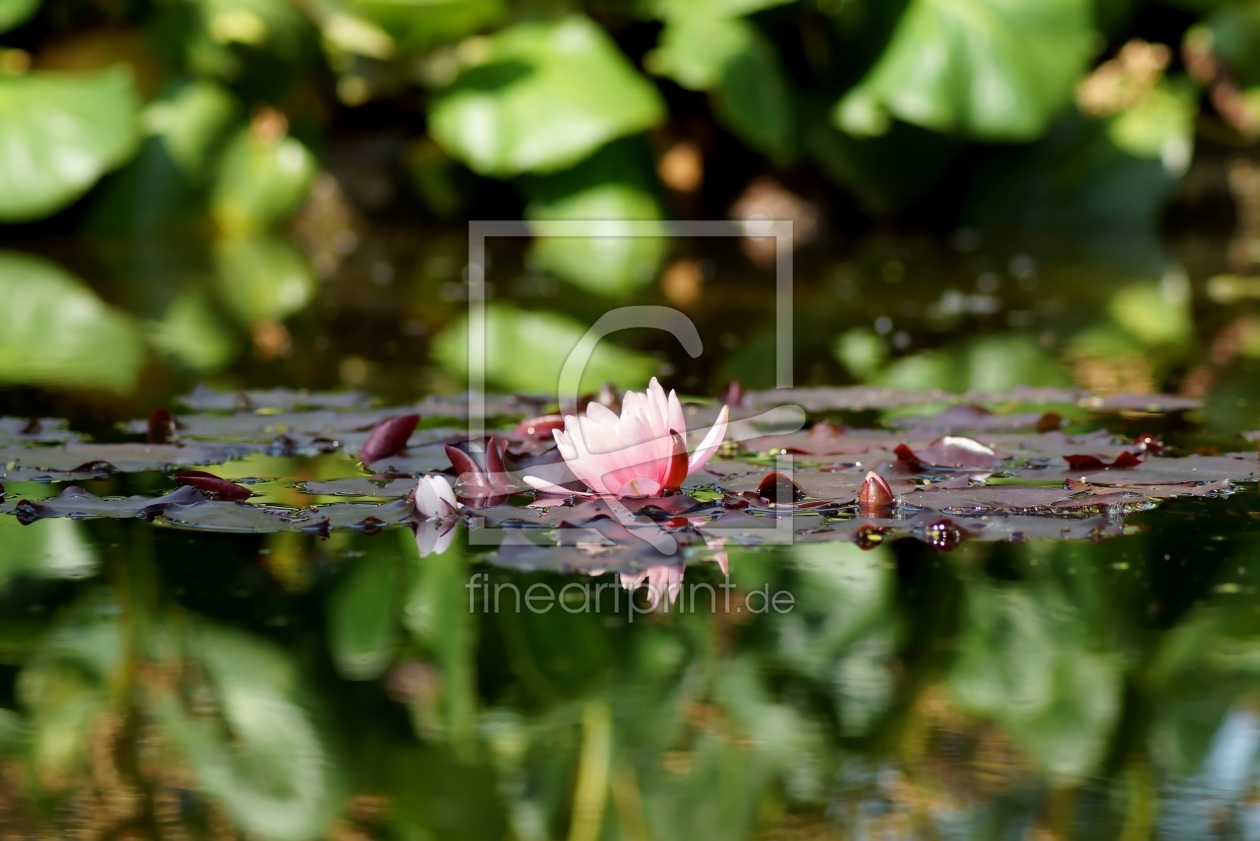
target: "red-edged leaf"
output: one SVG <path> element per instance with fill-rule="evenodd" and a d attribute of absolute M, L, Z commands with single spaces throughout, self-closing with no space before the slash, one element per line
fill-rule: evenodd
<path fill-rule="evenodd" d="M 366 465 L 395 454 L 404 449 L 409 438 L 420 419 L 419 415 L 412 414 L 386 418 L 373 429 L 359 452 L 360 461 Z"/>
<path fill-rule="evenodd" d="M 663 483 L 663 489 L 669 491 L 679 490 L 688 473 L 688 453 L 684 437 L 676 431 L 670 430 L 671 439 L 673 448 L 670 460 L 670 466 Z"/>
<path fill-rule="evenodd" d="M 158 406 L 150 415 L 147 422 L 147 442 L 153 444 L 167 444 L 176 437 L 176 423 L 170 412 L 164 407 Z"/>
<path fill-rule="evenodd" d="M 230 481 L 204 471 L 196 470 L 188 470 L 175 475 L 174 480 L 178 485 L 194 487 L 205 493 L 224 500 L 233 501 L 240 501 L 248 499 L 252 493 L 249 489 Z"/>
<path fill-rule="evenodd" d="M 923 462 L 904 442 L 896 446 L 893 451 L 900 463 L 910 471 L 917 472 L 923 470 Z"/>
<path fill-rule="evenodd" d="M 544 415 L 524 420 L 512 431 L 511 436 L 515 438 L 530 438 L 542 440 L 551 440 L 553 431 L 564 429 L 565 425 L 563 416 L 557 415 Z"/>
<path fill-rule="evenodd" d="M 1141 456 L 1126 450 L 1120 453 L 1112 462 L 1108 463 L 1094 455 L 1080 454 L 1067 455 L 1062 457 L 1067 461 L 1069 468 L 1074 471 L 1092 471 L 1108 469 L 1130 469 L 1135 468 L 1143 462 Z"/>
<path fill-rule="evenodd" d="M 1143 447 L 1147 453 L 1157 456 L 1162 455 L 1165 449 L 1165 445 L 1163 441 L 1153 434 L 1144 433 L 1137 436 L 1133 439 L 1133 443 Z"/>
<path fill-rule="evenodd" d="M 868 471 L 859 490 L 858 496 L 859 512 L 860 516 L 873 517 L 886 516 L 895 504 L 895 498 L 888 484 L 883 478 L 873 471 Z"/>

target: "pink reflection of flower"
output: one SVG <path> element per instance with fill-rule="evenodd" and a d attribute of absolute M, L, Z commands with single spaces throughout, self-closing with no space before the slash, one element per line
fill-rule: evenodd
<path fill-rule="evenodd" d="M 620 416 L 598 402 L 590 402 L 584 415 L 565 415 L 565 429 L 553 432 L 561 454 L 572 473 L 597 494 L 625 497 L 652 497 L 670 490 L 678 490 L 686 477 L 703 467 L 715 453 L 726 435 L 729 407 L 724 406 L 717 420 L 694 451 L 688 455 L 686 444 L 686 425 L 681 405 L 673 390 L 667 395 L 654 377 L 645 393 L 626 391 Z M 571 493 L 537 477 L 525 476 L 524 481 L 537 490 Z"/>
<path fill-rule="evenodd" d="M 672 565 L 656 565 L 635 574 L 619 573 L 621 586 L 632 594 L 646 581 L 648 587 L 650 603 L 653 609 L 659 607 L 663 596 L 668 596 L 668 605 L 673 605 L 676 601 L 682 585 L 684 567 Z"/>

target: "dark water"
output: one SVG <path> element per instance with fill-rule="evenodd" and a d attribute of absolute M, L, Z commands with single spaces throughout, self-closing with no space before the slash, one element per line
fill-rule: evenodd
<path fill-rule="evenodd" d="M 1256 784 L 1260 777 L 1260 499 L 1253 483 L 1224 498 L 1173 499 L 1122 521 L 1124 534 L 1104 541 L 965 542 L 949 553 L 908 538 L 864 549 L 850 542 L 729 548 L 731 591 L 709 558 L 691 564 L 677 604 L 653 612 L 618 589 L 614 573 L 566 575 L 491 565 L 459 532 L 448 550 L 420 557 L 412 531 L 223 534 L 130 520 L 0 520 L 0 752 L 0 836 L 18 838 L 514 839 L 869 838 L 1249 838 L 1260 834 Z M 1074 424 L 1156 434 L 1184 453 L 1255 449 L 1238 434 L 1260 426 L 1253 305 L 1220 243 L 986 243 L 965 235 L 930 240 L 868 239 L 797 254 L 795 371 L 798 385 L 873 381 L 956 392 L 1076 384 L 1098 391 L 1173 389 L 1206 399 L 1203 411 L 1068 418 Z M 360 388 L 390 404 L 460 387 L 458 372 L 434 350 L 467 303 L 460 275 L 466 241 L 461 233 L 365 239 L 321 281 L 308 247 L 305 294 L 234 285 L 223 261 L 191 244 L 44 246 L 105 300 L 140 324 L 177 323 L 179 300 L 215 317 L 225 348 L 214 366 L 161 346 L 145 351 L 114 393 L 84 393 L 88 356 L 46 354 L 68 361 L 33 373 L 3 361 L 2 414 L 59 416 L 98 440 L 131 440 L 116 427 L 204 381 L 219 387 Z M 626 301 L 676 304 L 695 318 L 707 350 L 695 361 L 651 331 L 618 337 L 627 348 L 654 354 L 669 385 L 703 396 L 733 377 L 753 387 L 773 386 L 773 280 L 731 244 L 684 243 L 695 273 Z M 492 249 L 492 301 L 591 323 L 609 303 L 531 273 L 518 248 Z M 346 457 L 256 455 L 227 465 L 223 476 L 282 478 L 259 488 L 262 502 L 309 506 L 295 482 L 366 475 Z M 500 388 L 525 391 L 553 353 L 544 334 L 497 368 Z M 171 485 L 163 475 L 139 472 L 91 484 L 98 496 L 158 493 Z M 513 592 L 556 592 L 579 585 L 544 612 L 515 607 Z M 5 483 L 10 496 L 49 498 L 59 484 Z M 873 410 L 831 418 L 871 426 L 886 416 Z M 582 597 L 605 584 L 599 611 Z"/>

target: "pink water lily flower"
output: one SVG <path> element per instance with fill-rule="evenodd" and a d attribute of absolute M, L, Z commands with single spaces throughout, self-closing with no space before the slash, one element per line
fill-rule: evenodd
<path fill-rule="evenodd" d="M 571 472 L 597 494 L 624 497 L 656 497 L 665 492 L 678 490 L 686 477 L 700 469 L 712 458 L 725 437 L 728 420 L 728 406 L 723 407 L 717 420 L 693 452 L 687 453 L 686 424 L 681 404 L 673 390 L 667 395 L 654 377 L 646 392 L 626 391 L 619 416 L 601 403 L 591 402 L 583 415 L 567 415 L 564 419 L 565 429 L 552 432 L 560 453 Z M 538 490 L 572 494 L 540 478 L 525 476 L 523 481 Z"/>

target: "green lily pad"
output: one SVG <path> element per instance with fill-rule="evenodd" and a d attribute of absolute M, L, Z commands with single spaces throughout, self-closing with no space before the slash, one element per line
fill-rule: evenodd
<path fill-rule="evenodd" d="M 840 128 L 858 135 L 881 134 L 888 126 L 888 115 L 926 128 L 990 140 L 1028 140 L 1041 136 L 1058 110 L 1070 101 L 1074 83 L 1090 58 L 1093 12 L 1088 0 L 1048 0 L 1034 4 L 1005 0 L 914 0 L 902 17 L 887 49 L 863 81 L 838 102 L 832 117 Z"/>
<path fill-rule="evenodd" d="M 138 143 L 137 97 L 129 70 L 120 65 L 94 73 L 35 72 L 24 76 L 0 76 L 0 147 L 6 151 L 0 158 L 0 222 L 28 221 L 46 216 L 75 201 L 105 173 L 129 159 Z"/>
<path fill-rule="evenodd" d="M 486 40 L 484 51 L 430 107 L 429 118 L 433 136 L 446 150 L 481 174 L 502 177 L 528 172 L 550 172 L 572 166 L 612 139 L 654 127 L 666 116 L 659 92 L 635 70 L 604 31 L 586 17 L 574 15 L 557 22 L 527 22 L 510 27 Z"/>
<path fill-rule="evenodd" d="M 139 327 L 127 316 L 104 303 L 82 283 L 56 265 L 41 258 L 17 252 L 0 252 L 0 383 L 104 389 L 125 394 L 134 386 L 143 358 L 143 345 Z"/>

